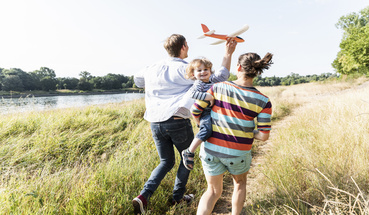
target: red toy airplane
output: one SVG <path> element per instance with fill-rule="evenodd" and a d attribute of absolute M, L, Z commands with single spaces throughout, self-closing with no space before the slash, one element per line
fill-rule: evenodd
<path fill-rule="evenodd" d="M 228 35 L 224 35 L 214 34 L 215 30 L 210 31 L 206 25 L 202 24 L 201 24 L 204 34 L 205 35 L 200 36 L 199 39 L 205 38 L 205 36 L 216 38 L 220 40 L 210 44 L 213 45 L 219 44 L 224 42 L 230 37 L 235 37 L 236 42 L 244 42 L 244 39 L 243 39 L 237 35 L 239 35 L 243 33 L 249 29 L 249 26 L 247 25 L 244 26 L 239 30 L 233 33 Z"/>

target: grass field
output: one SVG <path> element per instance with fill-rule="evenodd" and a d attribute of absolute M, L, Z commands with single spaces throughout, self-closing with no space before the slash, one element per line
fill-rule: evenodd
<path fill-rule="evenodd" d="M 272 136 L 270 150 L 265 156 L 265 160 L 262 169 L 264 177 L 257 185 L 260 191 L 251 197 L 253 204 L 248 207 L 253 214 L 264 214 L 266 211 L 271 214 L 369 214 L 369 208 L 369 181 L 368 177 L 369 169 L 368 165 L 369 159 L 369 85 L 359 86 L 365 79 L 356 79 L 357 83 L 347 82 L 330 82 L 322 84 L 316 83 L 292 86 L 284 90 L 285 95 L 275 97 L 277 105 L 287 101 L 296 101 L 300 105 L 294 107 L 292 116 L 281 122 L 277 132 Z M 270 89 L 275 93 L 275 89 Z"/>
<path fill-rule="evenodd" d="M 132 210 L 131 199 L 138 195 L 148 177 L 159 161 L 148 123 L 143 118 L 145 108 L 143 99 L 132 102 L 48 111 L 6 115 L 0 117 L 0 214 L 130 214 Z M 351 209 L 360 215 L 360 209 L 368 211 L 368 193 L 369 187 L 368 170 L 369 134 L 368 87 L 361 90 L 351 90 L 367 79 L 360 79 L 279 87 L 260 88 L 261 91 L 270 96 L 273 104 L 273 123 L 278 123 L 293 114 L 293 118 L 272 137 L 273 152 L 265 156 L 265 180 L 259 183 L 261 188 L 257 196 L 251 196 L 253 204 L 245 206 L 255 213 L 268 212 L 278 214 L 294 213 L 303 214 L 317 213 L 321 211 L 340 211 L 344 214 Z M 206 183 L 198 157 L 187 186 L 188 192 L 196 194 L 195 203 L 188 206 L 183 204 L 172 207 L 168 203 L 171 194 L 179 158 L 178 154 L 176 165 L 163 181 L 149 202 L 149 214 L 195 214 L 199 198 L 206 188 Z"/>

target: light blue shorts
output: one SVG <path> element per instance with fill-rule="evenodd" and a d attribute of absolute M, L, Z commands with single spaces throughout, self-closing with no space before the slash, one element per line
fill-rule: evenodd
<path fill-rule="evenodd" d="M 227 171 L 228 171 L 233 175 L 239 175 L 249 171 L 251 163 L 252 158 L 251 153 L 251 151 L 246 152 L 246 154 L 235 158 L 220 158 L 206 153 L 203 147 L 201 147 L 200 154 L 200 158 L 202 162 L 203 170 L 205 175 L 212 176 L 214 176 L 222 174 Z"/>

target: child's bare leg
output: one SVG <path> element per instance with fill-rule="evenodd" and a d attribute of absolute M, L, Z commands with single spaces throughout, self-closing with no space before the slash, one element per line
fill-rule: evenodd
<path fill-rule="evenodd" d="M 195 137 L 192 142 L 188 149 L 190 149 L 188 150 L 192 153 L 194 153 L 199 145 L 201 145 L 201 144 L 203 141 L 199 139 L 196 137 Z"/>

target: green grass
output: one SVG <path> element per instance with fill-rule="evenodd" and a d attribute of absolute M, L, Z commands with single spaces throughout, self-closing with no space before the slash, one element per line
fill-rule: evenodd
<path fill-rule="evenodd" d="M 2 116 L 0 120 L 0 156 L 1 160 L 0 195 L 0 214 L 128 214 L 132 211 L 131 200 L 138 195 L 144 184 L 159 161 L 148 123 L 143 118 L 145 108 L 143 99 L 125 104 L 115 104 L 82 108 L 63 109 L 44 112 L 35 112 Z M 195 213 L 195 204 L 191 206 L 181 205 L 174 207 L 166 204 L 171 196 L 172 189 L 176 171 L 180 157 L 177 154 L 177 164 L 164 180 L 150 202 L 149 209 L 157 214 L 180 214 Z M 191 171 L 191 178 L 188 186 L 188 192 L 200 195 L 206 185 L 198 159 L 195 171 Z"/>

